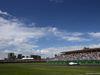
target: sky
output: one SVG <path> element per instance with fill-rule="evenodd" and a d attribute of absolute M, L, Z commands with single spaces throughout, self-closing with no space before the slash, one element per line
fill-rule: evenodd
<path fill-rule="evenodd" d="M 0 0 L 0 59 L 5 58 L 6 58 L 8 53 L 10 52 L 14 52 L 16 55 L 21 53 L 26 56 L 27 55 L 39 55 L 43 58 L 50 57 L 54 57 L 56 53 L 57 54 L 64 51 L 77 50 L 83 49 L 85 47 L 96 48 L 100 47 L 100 0 Z"/>

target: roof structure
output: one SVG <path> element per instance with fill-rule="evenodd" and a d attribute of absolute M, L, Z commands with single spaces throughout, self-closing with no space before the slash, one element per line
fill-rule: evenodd
<path fill-rule="evenodd" d="M 100 51 L 100 48 L 92 48 L 88 49 L 76 50 L 70 51 L 62 52 L 60 53 L 64 54 L 77 53 L 87 52 Z"/>
<path fill-rule="evenodd" d="M 34 58 L 22 58 L 22 60 L 32 60 Z"/>

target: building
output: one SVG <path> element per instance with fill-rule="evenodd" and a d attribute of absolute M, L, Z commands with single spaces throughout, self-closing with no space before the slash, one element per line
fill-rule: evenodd
<path fill-rule="evenodd" d="M 22 59 L 22 54 L 18 54 L 17 60 L 18 59 Z"/>
<path fill-rule="evenodd" d="M 34 58 L 34 60 L 41 60 L 41 56 L 37 55 L 30 55 L 31 58 Z"/>
<path fill-rule="evenodd" d="M 14 53 L 8 53 L 8 58 L 9 60 L 13 60 L 17 58 L 16 57 Z"/>

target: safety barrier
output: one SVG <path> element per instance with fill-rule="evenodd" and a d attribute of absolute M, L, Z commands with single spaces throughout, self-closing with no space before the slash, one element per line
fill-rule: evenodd
<path fill-rule="evenodd" d="M 83 64 L 100 64 L 100 61 L 72 61 L 72 62 L 78 63 Z M 70 62 L 71 62 L 71 61 L 50 61 L 46 63 L 51 64 L 66 64 Z"/>

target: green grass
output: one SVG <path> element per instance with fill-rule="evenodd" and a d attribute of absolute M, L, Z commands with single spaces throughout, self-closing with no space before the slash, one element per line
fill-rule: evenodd
<path fill-rule="evenodd" d="M 7 64 L 3 65 L 5 64 L 1 65 L 0 66 L 0 75 L 88 75 L 85 73 L 100 73 L 100 68 L 94 68 L 84 67 L 80 67 L 66 66 L 41 66 L 37 64 L 38 65 L 32 65 L 32 63 L 23 63 L 25 64 L 21 63 L 16 64 L 18 63 L 14 64 Z"/>

